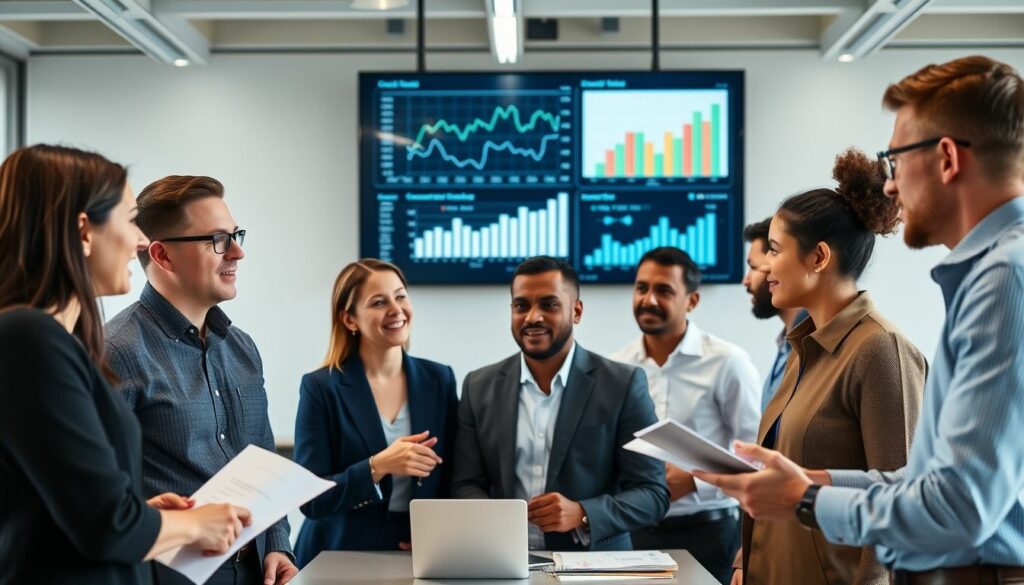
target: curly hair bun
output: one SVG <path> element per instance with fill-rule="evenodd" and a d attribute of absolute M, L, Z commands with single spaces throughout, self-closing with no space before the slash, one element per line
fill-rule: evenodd
<path fill-rule="evenodd" d="M 854 148 L 850 148 L 836 157 L 833 169 L 833 178 L 840 183 L 836 191 L 840 199 L 850 206 L 861 223 L 873 233 L 887 235 L 895 233 L 899 222 L 898 215 L 898 206 L 895 200 L 886 196 L 883 190 L 886 178 L 881 162 Z"/>

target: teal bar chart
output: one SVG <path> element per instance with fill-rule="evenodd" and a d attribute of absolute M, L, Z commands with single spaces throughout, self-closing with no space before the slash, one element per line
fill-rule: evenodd
<path fill-rule="evenodd" d="M 615 268 L 633 268 L 644 254 L 652 249 L 664 246 L 677 247 L 687 252 L 699 266 L 714 266 L 717 262 L 717 216 L 715 212 L 709 212 L 688 226 L 673 226 L 669 216 L 660 216 L 655 224 L 649 226 L 645 235 L 629 241 L 621 241 L 608 232 L 601 235 L 600 246 L 592 250 L 583 257 L 583 264 L 586 269 Z"/>

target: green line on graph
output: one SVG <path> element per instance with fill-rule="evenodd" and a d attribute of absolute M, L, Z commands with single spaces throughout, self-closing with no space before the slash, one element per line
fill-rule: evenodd
<path fill-rule="evenodd" d="M 479 118 L 462 127 L 450 123 L 443 119 L 433 124 L 424 124 L 420 129 L 414 142 L 408 149 L 424 149 L 422 141 L 427 134 L 434 134 L 441 130 L 454 134 L 461 141 L 467 140 L 469 135 L 482 128 L 488 131 L 493 131 L 499 120 L 506 120 L 512 118 L 517 131 L 523 133 L 533 130 L 541 119 L 550 125 L 553 131 L 558 131 L 560 124 L 560 116 L 551 114 L 542 110 L 535 110 L 526 124 L 522 123 L 518 108 L 514 104 L 502 107 L 497 107 L 489 121 L 485 121 Z"/>

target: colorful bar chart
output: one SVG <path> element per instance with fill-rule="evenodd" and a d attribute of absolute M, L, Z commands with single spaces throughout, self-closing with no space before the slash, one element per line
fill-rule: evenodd
<path fill-rule="evenodd" d="M 722 135 L 720 106 L 715 104 L 711 106 L 710 120 L 705 120 L 700 112 L 693 113 L 692 122 L 682 125 L 678 133 L 664 132 L 662 144 L 658 145 L 660 151 L 656 151 L 654 140 L 647 139 L 643 132 L 626 132 L 622 142 L 605 151 L 604 161 L 596 164 L 593 176 L 611 178 L 634 177 L 722 177 L 719 141 Z M 620 166 L 616 163 L 625 151 L 625 164 Z"/>
<path fill-rule="evenodd" d="M 463 214 L 452 217 L 446 225 L 436 225 L 432 228 L 420 231 L 413 237 L 411 258 L 416 261 L 464 260 L 471 259 L 520 259 L 537 255 L 547 255 L 565 258 L 569 256 L 569 194 L 560 193 L 536 206 L 519 205 L 514 212 L 491 214 L 484 218 L 480 212 L 470 216 Z"/>
<path fill-rule="evenodd" d="M 723 179 L 729 177 L 727 93 L 721 90 L 584 92 L 583 125 L 584 152 L 583 176 L 590 179 L 634 179 L 638 178 L 689 179 Z"/>
<path fill-rule="evenodd" d="M 672 226 L 670 218 L 666 216 L 660 216 L 655 224 L 650 226 L 645 236 L 629 242 L 619 241 L 610 233 L 601 234 L 600 246 L 583 256 L 583 264 L 586 271 L 604 268 L 634 268 L 644 254 L 652 249 L 663 246 L 674 246 L 686 251 L 699 266 L 712 266 L 717 264 L 717 217 L 715 212 L 707 212 L 691 225 L 680 228 Z"/>

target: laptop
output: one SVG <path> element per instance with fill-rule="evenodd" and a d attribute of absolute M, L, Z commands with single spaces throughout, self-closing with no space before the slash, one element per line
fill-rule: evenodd
<path fill-rule="evenodd" d="M 443 500 L 413 499 L 410 504 L 413 574 L 416 579 L 439 579 L 460 578 L 483 579 L 524 579 L 529 577 L 528 555 L 527 504 L 522 500 Z"/>

